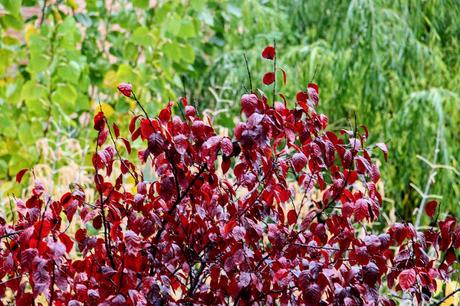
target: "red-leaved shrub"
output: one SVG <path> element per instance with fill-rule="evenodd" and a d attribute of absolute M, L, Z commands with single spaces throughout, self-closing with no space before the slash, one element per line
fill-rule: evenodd
<path fill-rule="evenodd" d="M 385 144 L 367 145 L 367 128 L 354 126 L 337 134 L 327 130 L 328 118 L 314 110 L 319 101 L 319 87 L 313 83 L 297 94 L 295 108 L 288 108 L 284 95 L 281 102 L 271 102 L 261 90 L 245 94 L 241 99 L 243 121 L 237 124 L 232 138 L 217 135 L 209 118 L 198 116 L 196 109 L 183 98 L 176 104 L 171 102 L 154 119 L 148 116 L 129 83 L 119 87 L 122 94 L 135 99 L 143 113 L 133 117 L 129 125 L 129 136 L 125 135 L 100 112 L 93 119 L 98 134 L 96 148 L 92 160 L 95 170 L 94 187 L 98 195 L 96 202 L 88 203 L 83 189 L 77 186 L 59 199 L 50 198 L 41 184 L 37 182 L 28 200 L 16 200 L 18 220 L 10 225 L 0 217 L 0 296 L 10 289 L 17 305 L 31 305 L 42 294 L 51 305 L 260 305 L 394 305 L 393 296 L 404 293 L 418 302 L 429 300 L 436 288 L 436 279 L 447 280 L 460 243 L 460 225 L 451 216 L 422 232 L 405 222 L 389 224 L 380 233 L 368 225 L 379 218 L 382 202 L 377 184 L 381 175 L 371 156 L 380 151 L 387 155 Z M 129 160 L 122 146 L 130 153 L 132 142 L 140 137 L 145 149 L 138 152 L 139 162 Z M 275 47 L 268 47 L 262 55 L 266 60 L 276 61 Z M 276 84 L 276 63 L 263 82 Z M 91 236 L 84 226 L 90 223 L 100 234 Z M 137 191 L 125 188 L 128 177 L 136 183 Z M 154 179 L 146 181 L 140 167 L 153 173 Z M 69 232 L 71 221 L 81 226 L 74 234 Z M 429 204 L 429 215 L 434 218 L 435 204 Z M 23 171 L 18 174 L 18 181 L 25 175 Z"/>

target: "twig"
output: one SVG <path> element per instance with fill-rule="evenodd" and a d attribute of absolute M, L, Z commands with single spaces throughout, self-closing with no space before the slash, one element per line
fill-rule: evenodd
<path fill-rule="evenodd" d="M 459 288 L 455 290 L 448 295 L 446 296 L 441 300 L 437 303 L 436 302 L 435 306 L 439 306 L 439 305 L 443 304 L 444 300 L 445 301 L 454 295 L 458 292 L 460 292 L 460 288 Z"/>
<path fill-rule="evenodd" d="M 252 82 L 252 78 L 251 73 L 249 67 L 247 58 L 246 53 L 243 53 L 243 55 L 245 62 L 248 75 L 250 91 L 252 92 L 253 91 Z"/>
<path fill-rule="evenodd" d="M 43 223 L 45 215 L 48 205 L 51 200 L 51 198 L 49 198 L 45 205 L 44 211 L 43 212 L 41 216 L 40 222 L 40 226 L 38 234 L 37 245 L 37 247 L 35 248 L 39 249 L 39 247 L 41 240 L 41 236 L 43 227 Z"/>
<path fill-rule="evenodd" d="M 132 97 L 136 102 L 139 107 L 140 107 L 143 112 L 145 116 L 148 120 L 150 125 L 155 132 L 155 129 L 148 114 L 138 99 L 134 92 L 132 92 Z"/>
<path fill-rule="evenodd" d="M 21 233 L 23 231 L 21 230 L 19 231 L 17 231 L 5 234 L 1 236 L 0 235 L 0 239 L 7 238 L 11 236 L 13 236 Z"/>
<path fill-rule="evenodd" d="M 52 277 L 50 287 L 50 300 L 49 305 L 53 305 L 53 303 L 55 292 L 54 286 L 55 282 L 55 263 L 53 259 L 52 264 Z"/>
<path fill-rule="evenodd" d="M 207 168 L 206 164 L 204 164 L 199 171 L 194 177 L 186 189 L 182 194 L 178 195 L 178 197 L 172 206 L 167 212 L 166 215 L 171 215 L 174 211 L 175 209 L 181 202 L 186 196 L 195 183 L 196 181 Z M 161 237 L 161 236 L 164 231 L 166 226 L 167 220 L 168 219 L 164 218 L 161 224 L 161 227 L 158 231 L 154 239 L 154 244 L 156 247 L 156 245 Z M 152 244 L 151 248 L 151 252 L 153 259 L 156 255 L 156 249 Z M 153 275 L 153 266 L 149 274 Z"/>
<path fill-rule="evenodd" d="M 133 178 L 137 186 L 138 182 L 139 184 L 137 176 L 134 175 L 128 165 L 127 166 L 120 154 L 111 130 L 109 124 L 107 120 L 104 115 L 104 121 L 106 122 L 110 137 L 117 155 L 120 161 L 126 168 L 129 173 Z M 102 107 L 101 110 L 102 112 Z"/>
<path fill-rule="evenodd" d="M 40 26 L 42 25 L 44 21 L 45 13 L 47 2 L 47 0 L 43 0 L 43 4 L 41 10 L 41 15 L 39 23 L 39 27 Z"/>
<path fill-rule="evenodd" d="M 105 200 L 104 202 L 103 196 L 102 187 L 99 181 L 99 176 L 98 169 L 95 165 L 95 170 L 96 174 L 95 178 L 96 184 L 96 188 L 99 194 L 100 198 L 100 205 L 101 215 L 103 223 L 104 229 L 104 240 L 107 254 L 109 258 L 110 263 L 113 269 L 115 269 L 115 265 L 111 251 L 110 244 L 109 239 L 110 241 L 110 234 L 107 229 L 107 223 L 104 211 L 104 206 Z M 96 142 L 96 148 L 95 153 L 97 156 L 98 152 L 98 143 L 101 132 L 101 130 L 99 130 Z M 106 198 L 109 199 L 110 195 Z"/>

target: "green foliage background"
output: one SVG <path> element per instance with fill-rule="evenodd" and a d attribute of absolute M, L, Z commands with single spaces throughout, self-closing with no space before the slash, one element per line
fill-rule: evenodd
<path fill-rule="evenodd" d="M 279 56 L 278 63 L 288 72 L 288 84 L 278 86 L 294 104 L 295 92 L 312 80 L 320 85 L 322 111 L 329 114 L 332 129 L 348 128 L 356 113 L 359 122 L 368 126 L 372 142 L 386 141 L 390 150 L 388 163 L 382 163 L 381 168 L 388 208 L 394 207 L 402 218 L 415 219 L 413 212 L 423 199 L 420 193 L 440 199 L 442 210 L 460 216 L 460 177 L 457 171 L 460 153 L 460 22 L 460 3 L 455 0 L 382 0 L 320 1 L 314 0 L 258 1 L 254 0 L 126 1 L 45 1 L 22 0 L 0 0 L 0 194 L 7 195 L 19 192 L 21 187 L 11 182 L 18 170 L 44 161 L 35 143 L 44 137 L 50 140 L 51 149 L 56 149 L 62 137 L 77 139 L 84 147 L 93 140 L 89 119 L 100 101 L 112 120 L 124 125 L 134 106 L 116 93 L 115 86 L 122 81 L 131 82 L 151 113 L 155 113 L 162 104 L 184 94 L 202 111 L 211 110 L 217 125 L 231 128 L 239 115 L 239 96 L 249 88 L 243 54 L 247 55 L 254 84 L 263 90 L 270 91 L 260 82 L 263 72 L 270 69 L 260 56 L 263 47 L 276 41 Z M 78 162 L 88 163 L 87 155 L 69 156 Z M 65 165 L 69 159 L 61 158 L 56 161 L 57 168 Z M 46 12 L 42 21 L 40 11 Z"/>

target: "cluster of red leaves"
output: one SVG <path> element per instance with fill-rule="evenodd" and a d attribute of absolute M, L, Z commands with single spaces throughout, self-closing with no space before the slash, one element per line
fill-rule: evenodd
<path fill-rule="evenodd" d="M 379 169 L 372 159 L 373 149 L 378 148 L 387 154 L 384 143 L 367 147 L 368 130 L 364 127 L 342 130 L 337 134 L 327 130 L 328 118 L 314 110 L 320 99 L 317 84 L 309 84 L 305 90 L 298 93 L 296 107 L 288 109 L 285 97 L 271 106 L 262 91 L 246 94 L 241 97 L 241 110 L 245 119 L 235 127 L 233 138 L 217 136 L 208 117 L 201 118 L 184 97 L 178 104 L 178 115 L 173 114 L 174 103 L 170 103 L 154 118 L 149 118 L 128 84 L 122 84 L 119 91 L 138 102 L 144 113 L 133 118 L 129 125 L 129 137 L 123 138 L 117 125 L 110 126 L 102 111 L 94 117 L 94 127 L 98 133 L 96 150 L 92 159 L 95 170 L 94 185 L 99 197 L 94 203 L 87 203 L 84 190 L 78 186 L 58 199 L 51 199 L 38 182 L 28 200 L 16 200 L 18 221 L 10 225 L 0 218 L 1 245 L 0 250 L 0 297 L 8 289 L 12 290 L 17 305 L 30 305 L 42 293 L 50 304 L 59 305 L 267 305 L 275 304 L 286 305 L 396 305 L 378 289 L 384 282 L 394 295 L 403 291 L 418 301 L 429 300 L 436 287 L 435 279 L 448 279 L 460 242 L 460 226 L 452 216 L 438 222 L 438 226 L 422 232 L 409 223 L 392 223 L 384 233 L 372 232 L 366 225 L 379 218 L 382 200 L 376 185 L 380 178 Z M 146 144 L 138 154 L 140 162 L 133 162 L 122 156 L 118 147 L 123 144 L 129 153 L 136 138 Z M 275 60 L 275 49 L 271 46 L 262 53 L 267 60 Z M 89 222 L 101 235 L 89 235 L 84 226 Z M 81 225 L 74 235 L 67 232 L 71 221 Z M 136 192 L 125 188 L 128 177 L 137 184 Z M 154 180 L 145 180 L 141 167 L 153 173 Z M 432 218 L 437 206 L 431 202 L 426 210 Z"/>

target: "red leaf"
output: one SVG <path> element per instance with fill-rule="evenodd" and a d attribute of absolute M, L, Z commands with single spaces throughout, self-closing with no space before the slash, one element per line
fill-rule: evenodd
<path fill-rule="evenodd" d="M 403 290 L 407 290 L 407 289 L 411 288 L 416 281 L 416 271 L 413 269 L 409 269 L 402 271 L 400 275 L 399 276 L 399 284 Z"/>
<path fill-rule="evenodd" d="M 241 111 L 245 113 L 245 115 L 249 117 L 251 115 L 254 113 L 256 108 L 257 108 L 258 100 L 257 96 L 254 94 L 243 94 L 240 100 L 241 106 Z"/>
<path fill-rule="evenodd" d="M 105 129 L 101 131 L 98 137 L 97 142 L 98 145 L 101 146 L 106 142 L 108 134 L 108 129 Z"/>
<path fill-rule="evenodd" d="M 119 128 L 117 124 L 113 123 L 113 128 L 116 139 L 117 138 L 120 136 L 120 132 Z"/>
<path fill-rule="evenodd" d="M 232 220 L 230 221 L 224 226 L 223 231 L 223 235 L 226 236 L 231 232 L 236 225 L 236 220 Z"/>
<path fill-rule="evenodd" d="M 104 113 L 100 111 L 100 112 L 97 113 L 94 118 L 94 128 L 95 130 L 100 131 L 104 129 L 105 125 L 105 120 Z"/>
<path fill-rule="evenodd" d="M 153 127 L 152 126 L 151 122 L 149 122 L 149 119 L 144 118 L 141 122 L 141 133 L 142 139 L 148 139 L 150 135 L 154 133 L 155 132 Z"/>
<path fill-rule="evenodd" d="M 188 101 L 186 97 L 180 97 L 180 99 L 179 99 L 185 108 L 188 104 Z"/>
<path fill-rule="evenodd" d="M 275 74 L 273 72 L 269 72 L 265 74 L 263 78 L 263 82 L 265 85 L 269 85 L 273 83 L 275 79 Z"/>
<path fill-rule="evenodd" d="M 23 169 L 19 171 L 16 175 L 16 182 L 19 183 L 20 183 L 24 175 L 28 170 L 29 169 Z"/>
<path fill-rule="evenodd" d="M 385 143 L 376 143 L 375 146 L 379 148 L 384 154 L 385 161 L 387 161 L 388 149 Z"/>
<path fill-rule="evenodd" d="M 174 136 L 174 146 L 177 152 L 182 155 L 186 153 L 187 149 L 189 144 L 188 139 L 185 135 L 181 134 Z"/>
<path fill-rule="evenodd" d="M 60 233 L 58 237 L 64 244 L 66 248 L 66 252 L 69 253 L 70 253 L 73 247 L 74 243 L 68 235 L 64 233 Z"/>
<path fill-rule="evenodd" d="M 135 116 L 130 120 L 129 129 L 130 133 L 132 134 L 134 132 L 136 124 L 137 119 L 141 116 L 138 115 L 136 116 Z"/>
<path fill-rule="evenodd" d="M 292 225 L 296 223 L 297 219 L 297 215 L 295 210 L 290 210 L 287 215 L 288 223 L 290 225 Z"/>
<path fill-rule="evenodd" d="M 308 99 L 308 92 L 301 91 L 296 94 L 296 98 L 298 102 L 306 102 Z"/>
<path fill-rule="evenodd" d="M 287 81 L 287 76 L 286 72 L 283 68 L 279 68 L 282 72 L 283 73 L 283 77 L 284 85 L 286 85 Z"/>
<path fill-rule="evenodd" d="M 305 166 L 308 162 L 307 158 L 304 153 L 300 152 L 299 153 L 295 153 L 292 158 L 292 163 L 293 167 L 296 172 L 300 172 Z"/>
<path fill-rule="evenodd" d="M 310 88 L 317 92 L 318 94 L 319 92 L 319 88 L 317 84 L 315 83 L 309 83 L 307 87 L 310 89 Z"/>
<path fill-rule="evenodd" d="M 437 205 L 438 205 L 437 201 L 433 200 L 426 203 L 425 210 L 426 214 L 431 218 L 433 217 L 436 211 Z"/>
<path fill-rule="evenodd" d="M 450 265 L 454 263 L 457 259 L 454 248 L 452 247 L 450 247 L 447 251 L 445 255 L 445 258 L 448 265 Z"/>
<path fill-rule="evenodd" d="M 132 85 L 129 83 L 122 83 L 117 86 L 117 87 L 120 92 L 127 97 L 131 97 L 132 93 Z"/>
<path fill-rule="evenodd" d="M 131 147 L 130 143 L 127 139 L 123 138 L 121 138 L 127 150 L 128 154 L 131 154 Z"/>
<path fill-rule="evenodd" d="M 287 100 L 284 94 L 281 93 L 279 94 L 281 98 L 282 98 L 284 102 L 284 104 L 285 108 L 287 104 Z"/>
<path fill-rule="evenodd" d="M 367 217 L 369 211 L 368 208 L 368 204 L 366 200 L 362 199 L 358 199 L 355 204 L 354 215 L 356 221 L 359 222 Z"/>
<path fill-rule="evenodd" d="M 268 46 L 263 50 L 262 55 L 262 57 L 266 59 L 272 60 L 274 59 L 276 55 L 276 51 L 274 47 L 272 46 Z"/>
<path fill-rule="evenodd" d="M 321 293 L 322 295 L 321 288 L 318 284 L 313 283 L 313 284 L 308 285 L 303 291 L 304 299 L 309 301 L 311 304 L 312 305 L 318 305 L 321 299 Z"/>
<path fill-rule="evenodd" d="M 166 123 L 170 120 L 171 116 L 171 104 L 168 104 L 168 106 L 160 111 L 159 118 L 162 121 L 160 122 Z"/>
<path fill-rule="evenodd" d="M 222 159 L 221 167 L 223 175 L 224 174 L 229 170 L 229 169 L 231 165 L 231 159 L 227 157 L 224 156 Z"/>
<path fill-rule="evenodd" d="M 221 142 L 221 148 L 224 155 L 224 156 L 228 156 L 227 157 L 231 155 L 233 151 L 233 146 L 232 142 L 228 137 L 224 137 Z"/>
<path fill-rule="evenodd" d="M 370 263 L 363 267 L 363 279 L 366 284 L 373 287 L 377 281 L 379 276 L 379 270 L 377 265 L 372 262 L 370 262 Z"/>

